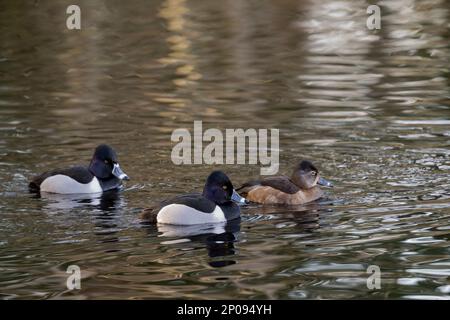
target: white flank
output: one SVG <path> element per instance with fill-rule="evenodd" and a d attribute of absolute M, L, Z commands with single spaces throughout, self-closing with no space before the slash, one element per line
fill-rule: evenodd
<path fill-rule="evenodd" d="M 158 213 L 157 218 L 157 222 L 162 224 L 183 225 L 190 225 L 210 223 L 218 223 L 227 221 L 226 220 L 225 216 L 219 205 L 215 209 L 212 213 L 204 213 L 185 205 L 179 204 L 171 204 L 162 208 Z"/>
<path fill-rule="evenodd" d="M 103 191 L 98 180 L 96 177 L 89 183 L 85 184 L 80 183 L 73 179 L 67 176 L 63 175 L 54 175 L 44 180 L 40 186 L 41 192 L 55 193 L 64 194 L 70 194 L 93 193 L 98 193 Z"/>

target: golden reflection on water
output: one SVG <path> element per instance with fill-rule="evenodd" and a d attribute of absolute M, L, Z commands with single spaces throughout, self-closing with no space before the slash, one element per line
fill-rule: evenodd
<path fill-rule="evenodd" d="M 196 58 L 193 54 L 191 48 L 192 44 L 191 42 L 195 34 L 189 30 L 189 21 L 187 15 L 189 13 L 189 9 L 186 4 L 186 0 L 166 0 L 159 12 L 159 16 L 163 18 L 167 21 L 167 28 L 170 32 L 170 34 L 166 39 L 171 51 L 167 57 L 158 59 L 164 65 L 177 65 L 175 73 L 178 77 L 172 81 L 176 86 L 183 87 L 197 80 L 201 79 L 201 74 L 196 72 L 195 63 Z M 185 106 L 182 103 L 175 101 L 175 105 L 180 106 Z"/>

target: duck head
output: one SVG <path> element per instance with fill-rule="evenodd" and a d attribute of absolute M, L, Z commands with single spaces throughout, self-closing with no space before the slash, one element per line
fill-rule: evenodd
<path fill-rule="evenodd" d="M 213 171 L 208 177 L 204 186 L 203 195 L 210 200 L 218 204 L 223 204 L 229 201 L 231 201 L 242 204 L 249 203 L 246 199 L 242 197 L 235 191 L 233 186 L 230 180 L 226 174 L 221 171 Z"/>
<path fill-rule="evenodd" d="M 299 188 L 304 190 L 313 188 L 317 185 L 320 185 L 328 187 L 333 187 L 332 183 L 325 179 L 321 177 L 317 168 L 309 161 L 303 160 L 297 166 L 292 174 L 291 179 Z"/>
<path fill-rule="evenodd" d="M 121 170 L 116 153 L 111 147 L 105 144 L 100 144 L 95 150 L 93 157 L 89 166 L 89 169 L 97 178 L 104 179 L 115 177 L 121 180 L 129 180 L 129 177 Z"/>

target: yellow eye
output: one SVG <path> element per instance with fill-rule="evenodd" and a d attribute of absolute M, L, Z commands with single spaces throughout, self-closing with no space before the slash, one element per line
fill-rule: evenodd
<path fill-rule="evenodd" d="M 104 160 L 105 165 L 106 164 L 109 164 L 108 160 Z"/>
<path fill-rule="evenodd" d="M 223 187 L 224 190 L 227 190 L 227 186 L 225 184 Z"/>

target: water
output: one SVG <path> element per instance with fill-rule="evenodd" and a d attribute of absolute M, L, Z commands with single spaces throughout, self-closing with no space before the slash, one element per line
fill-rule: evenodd
<path fill-rule="evenodd" d="M 326 1 L 132 1 L 78 1 L 82 11 L 82 31 L 70 31 L 65 28 L 66 3 L 50 1 L 0 2 L 0 292 L 3 299 L 187 298 L 214 299 L 218 298 L 305 299 L 325 298 L 428 299 L 449 298 L 450 250 L 450 186 L 449 3 L 444 0 L 417 0 L 379 1 L 382 8 L 382 30 L 373 32 L 366 28 L 366 4 L 356 0 Z M 193 127 L 193 120 L 203 120 L 203 128 L 280 128 L 280 173 L 289 173 L 298 159 L 311 159 L 335 186 L 321 201 L 294 208 L 250 206 L 244 209 L 240 223 L 192 228 L 164 228 L 140 224 L 139 211 L 154 202 L 179 193 L 200 190 L 208 173 L 219 167 L 206 165 L 176 166 L 170 161 L 172 129 Z M 122 192 L 93 197 L 56 196 L 37 198 L 27 192 L 27 178 L 50 168 L 88 162 L 94 147 L 104 141 L 116 147 L 124 169 L 132 178 Z M 259 165 L 231 165 L 221 167 L 236 185 L 259 175 Z M 66 288 L 67 266 L 75 264 L 82 268 L 82 289 L 70 291 Z M 369 290 L 366 284 L 370 264 L 381 267 L 381 290 Z"/>

